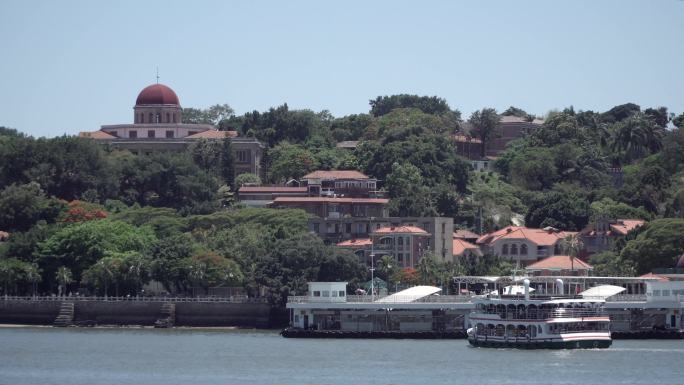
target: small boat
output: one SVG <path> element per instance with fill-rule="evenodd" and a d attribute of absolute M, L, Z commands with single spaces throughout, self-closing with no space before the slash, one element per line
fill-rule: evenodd
<path fill-rule="evenodd" d="M 476 308 L 469 316 L 469 321 L 472 326 L 467 332 L 468 341 L 472 346 L 479 347 L 539 349 L 609 348 L 611 344 L 610 319 L 604 308 L 605 299 L 600 296 L 591 296 L 580 293 L 576 295 L 530 295 L 529 280 L 525 279 L 522 290 L 503 290 L 501 294 L 495 292 L 474 300 Z M 563 293 L 561 279 L 557 283 L 560 287 L 559 292 Z M 598 292 L 594 287 L 591 293 Z"/>

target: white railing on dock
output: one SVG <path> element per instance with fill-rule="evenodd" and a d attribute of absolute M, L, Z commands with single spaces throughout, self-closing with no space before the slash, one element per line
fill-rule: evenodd
<path fill-rule="evenodd" d="M 204 297 L 163 296 L 142 296 L 140 297 L 114 296 L 25 296 L 0 296 L 0 300 L 26 301 L 43 302 L 49 301 L 58 302 L 71 301 L 69 302 L 92 301 L 127 302 L 212 302 L 235 303 L 266 303 L 267 299 L 263 297 L 258 298 L 243 296 L 217 297 L 212 296 Z"/>
<path fill-rule="evenodd" d="M 389 297 L 387 296 L 355 295 L 348 295 L 345 301 L 330 301 L 329 299 L 320 297 L 300 296 L 288 296 L 288 303 L 371 303 Z M 443 296 L 430 296 L 419 298 L 412 296 L 393 296 L 394 301 L 382 303 L 469 303 L 473 296 L 457 295 L 445 295 Z"/>

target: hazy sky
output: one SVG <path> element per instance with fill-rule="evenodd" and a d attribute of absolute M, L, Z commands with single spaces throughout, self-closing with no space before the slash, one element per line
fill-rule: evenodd
<path fill-rule="evenodd" d="M 684 0 L 616 1 L 290 1 L 54 1 L 0 0 L 0 124 L 37 136 L 51 136 L 98 129 L 101 124 L 131 123 L 134 101 L 140 89 L 155 82 L 155 70 L 158 65 L 161 81 L 176 90 L 184 107 L 202 107 L 227 102 L 240 114 L 286 103 L 292 108 L 326 109 L 336 116 L 369 111 L 368 100 L 379 95 L 402 93 L 439 95 L 466 117 L 473 111 L 488 105 L 502 111 L 511 104 L 536 114 L 572 105 L 577 109 L 605 110 L 620 103 L 634 102 L 643 106 L 666 106 L 676 113 L 684 112 Z"/>

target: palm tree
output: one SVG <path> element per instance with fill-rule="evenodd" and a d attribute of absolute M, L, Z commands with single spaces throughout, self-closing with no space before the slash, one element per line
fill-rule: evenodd
<path fill-rule="evenodd" d="M 625 161 L 629 162 L 651 153 L 659 151 L 662 146 L 662 139 L 664 135 L 663 129 L 656 124 L 653 120 L 641 113 L 637 113 L 622 121 L 617 123 L 614 126 L 613 150 L 622 152 Z"/>
<path fill-rule="evenodd" d="M 58 294 L 66 294 L 68 285 L 73 282 L 73 278 L 71 270 L 64 266 L 60 266 L 55 275 L 57 281 L 63 289 L 63 291 Z"/>
<path fill-rule="evenodd" d="M 389 282 L 389 280 L 393 270 L 395 264 L 393 258 L 389 255 L 383 255 L 379 261 L 378 262 L 378 269 L 383 275 L 385 279 Z"/>
<path fill-rule="evenodd" d="M 481 149 L 481 157 L 485 158 L 487 144 L 494 135 L 496 130 L 499 126 L 500 118 L 495 109 L 491 108 L 483 108 L 482 110 L 473 112 L 469 118 L 469 122 L 472 126 L 477 136 L 481 141 L 482 144 Z"/>
<path fill-rule="evenodd" d="M 41 279 L 40 269 L 34 264 L 32 264 L 25 269 L 25 276 L 26 280 L 32 284 L 32 296 L 34 296 L 35 298 L 36 292 L 36 286 L 37 284 Z"/>
<path fill-rule="evenodd" d="M 578 234 L 573 234 L 565 237 L 561 242 L 561 248 L 565 254 L 566 254 L 570 257 L 571 265 L 571 270 L 574 274 L 574 259 L 578 257 L 584 247 L 584 245 L 581 239 Z"/>
<path fill-rule="evenodd" d="M 424 253 L 419 262 L 417 268 L 421 278 L 421 283 L 428 284 L 432 282 L 435 273 L 436 267 L 432 254 Z"/>

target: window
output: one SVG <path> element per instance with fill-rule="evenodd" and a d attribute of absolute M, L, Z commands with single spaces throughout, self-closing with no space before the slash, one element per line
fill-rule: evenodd
<path fill-rule="evenodd" d="M 137 132 L 136 130 L 133 130 L 129 131 L 129 138 L 137 138 Z"/>
<path fill-rule="evenodd" d="M 321 292 L 319 291 L 313 291 L 313 296 L 315 297 L 319 297 L 321 296 Z"/>
<path fill-rule="evenodd" d="M 326 290 L 324 291 L 322 291 L 322 297 L 330 297 L 330 291 Z"/>
<path fill-rule="evenodd" d="M 166 122 L 169 123 L 170 123 L 171 119 L 170 121 L 170 114 L 168 113 L 166 113 Z"/>
<path fill-rule="evenodd" d="M 315 233 L 319 233 L 320 231 L 320 227 L 319 223 L 314 223 L 313 225 L 313 229 Z"/>
<path fill-rule="evenodd" d="M 147 137 L 150 138 L 155 138 L 155 131 L 153 130 L 148 130 L 147 135 L 148 133 Z"/>
<path fill-rule="evenodd" d="M 520 255 L 527 255 L 528 253 L 528 249 L 526 244 L 522 244 L 520 247 Z"/>
<path fill-rule="evenodd" d="M 176 123 L 176 115 L 174 112 L 173 117 L 173 123 Z"/>
<path fill-rule="evenodd" d="M 149 116 L 148 123 L 153 123 L 154 121 L 154 115 L 153 113 L 149 113 Z"/>
<path fill-rule="evenodd" d="M 140 113 L 139 118 L 139 123 L 144 123 L 144 113 Z"/>
<path fill-rule="evenodd" d="M 668 290 L 662 290 L 662 296 L 668 296 L 670 295 L 670 291 Z"/>
<path fill-rule="evenodd" d="M 174 131 L 172 130 L 167 130 L 166 133 L 166 138 L 174 138 Z"/>
<path fill-rule="evenodd" d="M 441 225 L 442 231 L 441 229 L 443 235 L 444 233 L 445 235 L 446 229 L 446 225 L 447 224 L 443 223 Z"/>
<path fill-rule="evenodd" d="M 332 297 L 336 297 L 338 296 L 338 292 L 336 291 L 332 291 Z"/>
<path fill-rule="evenodd" d="M 514 245 L 511 245 L 511 247 L 510 251 L 511 255 L 517 255 L 518 253 L 518 248 L 516 244 L 512 244 Z"/>
<path fill-rule="evenodd" d="M 402 247 L 403 247 L 403 237 L 398 237 L 397 242 L 398 245 Z"/>
<path fill-rule="evenodd" d="M 159 113 L 156 114 L 156 119 L 155 123 L 160 123 L 162 122 L 161 118 L 161 114 Z"/>
<path fill-rule="evenodd" d="M 397 261 L 400 263 L 404 262 L 403 261 L 403 253 L 398 253 L 397 256 Z"/>
<path fill-rule="evenodd" d="M 502 247 L 502 254 L 504 255 L 508 255 L 509 251 L 508 246 L 508 244 L 504 244 Z"/>
<path fill-rule="evenodd" d="M 188 131 L 188 136 L 191 136 L 197 134 L 197 131 Z"/>
<path fill-rule="evenodd" d="M 339 297 L 345 297 L 346 293 L 346 292 L 342 290 L 340 291 L 339 292 Z"/>
<path fill-rule="evenodd" d="M 236 152 L 236 159 L 238 163 L 248 163 L 249 161 L 250 155 L 250 151 L 248 150 L 239 150 L 237 151 Z"/>
<path fill-rule="evenodd" d="M 108 132 L 109 134 L 114 136 L 117 137 L 118 137 L 117 132 L 118 131 L 112 131 Z"/>
<path fill-rule="evenodd" d="M 347 223 L 345 227 L 346 234 L 347 233 L 351 233 L 352 231 L 352 225 L 351 223 Z"/>

